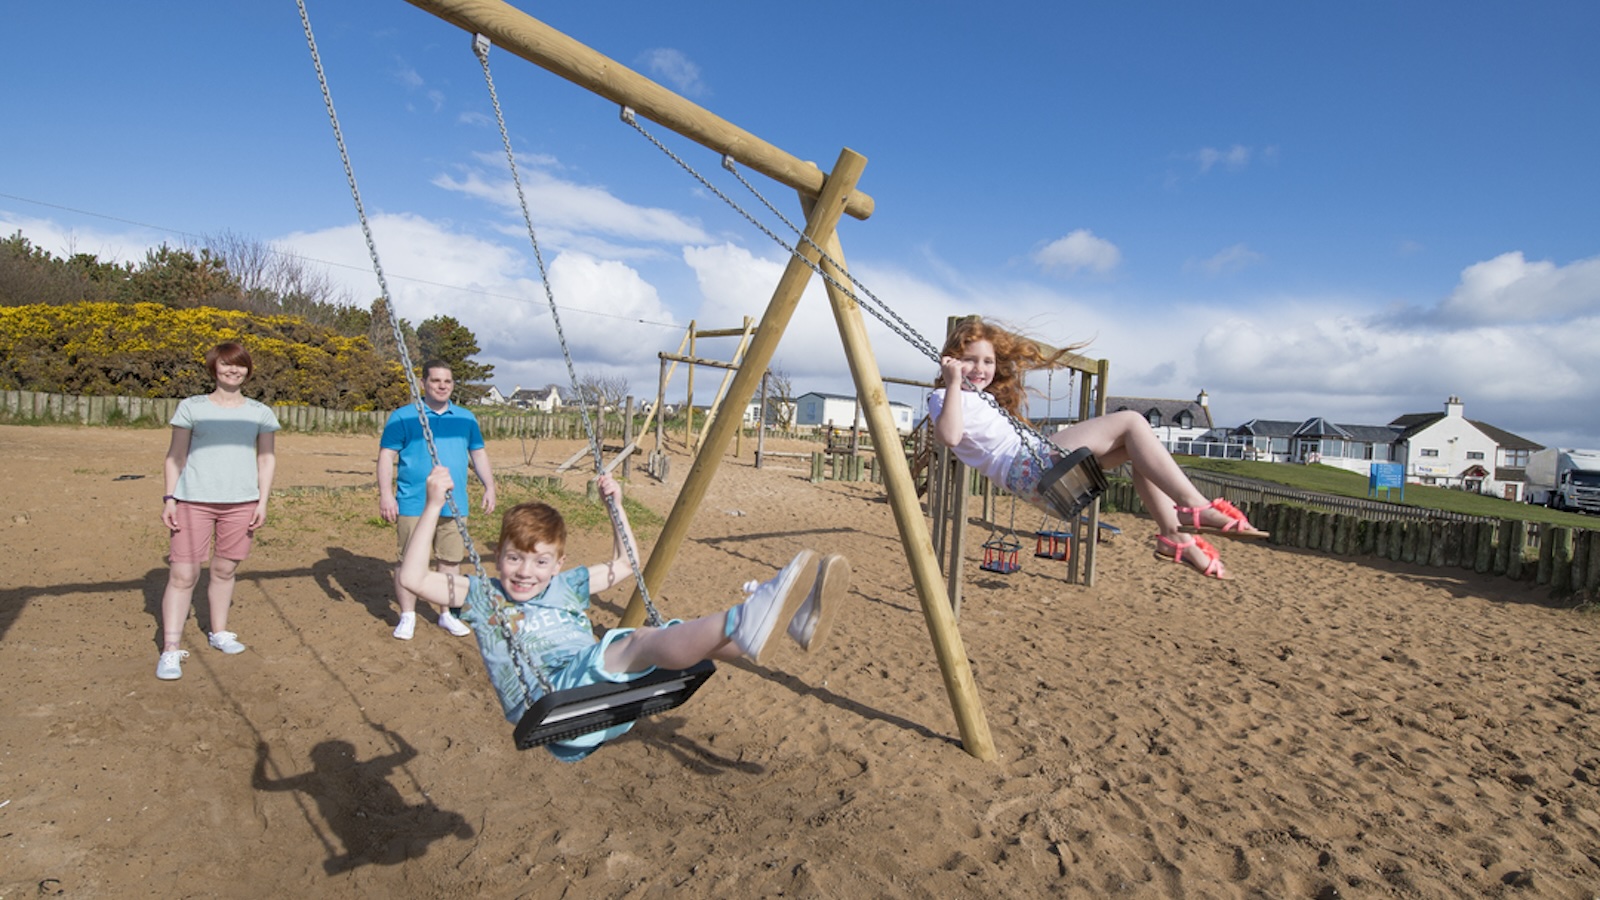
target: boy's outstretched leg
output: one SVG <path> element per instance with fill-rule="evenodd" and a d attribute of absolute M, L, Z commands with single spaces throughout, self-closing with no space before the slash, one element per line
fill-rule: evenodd
<path fill-rule="evenodd" d="M 745 602 L 728 610 L 725 633 L 742 654 L 756 663 L 760 663 L 770 637 L 779 626 L 790 621 L 807 596 L 801 589 L 802 576 L 813 570 L 816 554 L 810 550 L 803 550 L 773 578 L 757 586 Z"/>
<path fill-rule="evenodd" d="M 607 645 L 603 663 L 609 671 L 620 673 L 640 672 L 652 667 L 685 669 L 704 659 L 727 661 L 744 657 L 759 662 L 778 626 L 798 617 L 796 612 L 808 598 L 806 575 L 816 570 L 816 552 L 805 549 L 770 581 L 748 585 L 749 598 L 729 610 L 667 627 L 641 627 Z M 843 584 L 836 571 L 821 589 L 823 595 L 833 590 L 832 584 Z M 825 596 L 820 599 L 819 626 L 830 604 Z M 822 628 L 812 627 L 814 642 Z"/>
<path fill-rule="evenodd" d="M 848 560 L 840 554 L 827 554 L 818 564 L 815 580 L 806 598 L 788 625 L 788 634 L 807 653 L 825 640 L 831 627 L 832 620 L 843 600 L 851 572 Z"/>

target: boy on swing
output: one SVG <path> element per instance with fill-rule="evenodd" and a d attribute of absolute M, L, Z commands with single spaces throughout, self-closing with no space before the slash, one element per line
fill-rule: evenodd
<path fill-rule="evenodd" d="M 528 501 L 504 513 L 496 556 L 498 578 L 446 574 L 427 568 L 434 534 L 453 481 L 448 468 L 438 467 L 427 478 L 425 507 L 403 555 L 398 577 L 403 587 L 430 602 L 463 609 L 459 616 L 474 632 L 485 667 L 508 721 L 516 724 L 543 693 L 603 682 L 627 682 L 658 668 L 685 669 L 705 659 L 728 661 L 742 657 L 760 663 L 776 630 L 781 627 L 807 652 L 824 640 L 849 579 L 849 564 L 843 556 L 803 550 L 770 581 L 746 584 L 747 599 L 724 612 L 664 627 L 614 628 L 597 640 L 586 612 L 592 593 L 607 589 L 633 574 L 627 548 L 636 544 L 621 503 L 621 486 L 607 474 L 598 478 L 599 491 L 619 512 L 611 561 L 563 570 L 567 529 L 561 514 L 547 504 Z M 578 761 L 633 726 L 628 722 L 545 746 L 563 761 Z M 521 672 L 518 661 L 536 670 Z"/>

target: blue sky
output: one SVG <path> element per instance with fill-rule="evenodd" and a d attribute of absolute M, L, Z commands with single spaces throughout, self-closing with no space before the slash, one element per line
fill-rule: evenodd
<path fill-rule="evenodd" d="M 830 168 L 843 146 L 869 159 L 860 185 L 878 204 L 871 219 L 844 221 L 839 236 L 855 276 L 922 334 L 937 339 L 948 314 L 981 312 L 1111 361 L 1111 394 L 1179 398 L 1207 391 L 1218 425 L 1268 418 L 1378 424 L 1462 397 L 1467 415 L 1543 443 L 1600 447 L 1600 165 L 1599 5 L 1589 2 L 1109 3 L 809 3 L 802 8 L 711 0 L 693 4 L 623 1 L 513 5 L 798 157 Z M 378 293 L 294 3 L 174 3 L 11 4 L 1 36 L 0 227 L 49 250 L 139 261 L 148 247 L 230 232 L 306 257 L 364 304 Z M 469 35 L 400 0 L 306 0 L 388 284 L 403 315 L 415 322 L 446 312 L 475 330 L 502 390 L 567 381 Z M 638 397 L 654 395 L 660 351 L 676 351 L 688 323 L 727 329 L 763 312 L 785 253 L 619 120 L 615 106 L 500 50 L 491 61 L 561 316 L 581 372 L 625 377 Z M 825 297 L 814 284 L 774 359 L 800 390 L 851 390 Z M 930 379 L 936 367 L 909 343 L 869 320 L 874 348 L 885 375 Z M 654 133 L 742 205 L 759 208 L 710 152 L 646 122 Z M 756 186 L 797 222 L 794 192 L 750 172 Z M 727 358 L 733 342 L 706 340 L 700 355 Z M 920 405 L 914 390 L 891 388 L 891 398 Z M 697 401 L 717 379 L 698 378 Z"/>

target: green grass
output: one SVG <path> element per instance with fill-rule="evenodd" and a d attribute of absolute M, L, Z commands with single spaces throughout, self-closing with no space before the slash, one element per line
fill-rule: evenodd
<path fill-rule="evenodd" d="M 1377 498 L 1368 498 L 1368 477 L 1330 466 L 1277 463 L 1179 456 L 1175 458 L 1183 467 L 1269 482 L 1295 489 L 1363 499 L 1383 499 L 1384 494 L 1397 505 L 1454 512 L 1469 515 L 1537 522 L 1593 530 L 1600 527 L 1600 519 L 1582 514 L 1555 511 L 1546 508 L 1463 491 L 1408 483 L 1404 490 L 1405 502 L 1400 504 L 1398 491 L 1386 491 Z"/>

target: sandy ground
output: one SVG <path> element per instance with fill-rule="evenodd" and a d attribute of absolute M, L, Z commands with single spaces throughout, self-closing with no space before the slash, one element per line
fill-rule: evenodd
<path fill-rule="evenodd" d="M 882 489 L 870 484 L 810 484 L 801 470 L 753 469 L 749 455 L 725 460 L 659 599 L 669 614 L 688 617 L 727 606 L 745 579 L 767 576 L 802 546 L 850 554 L 856 575 L 830 644 L 809 656 L 786 644 L 766 666 L 728 663 L 697 697 L 575 766 L 514 748 L 470 639 L 454 639 L 427 622 L 410 643 L 395 642 L 388 575 L 394 537 L 374 521 L 373 437 L 282 435 L 272 518 L 242 572 L 231 624 L 250 650 L 232 658 L 204 646 L 204 607 L 185 633 L 191 657 L 179 682 L 154 679 L 166 539 L 158 518 L 164 431 L 5 426 L 0 630 L 0 897 L 221 897 L 320 896 L 466 897 L 1595 897 L 1600 883 L 1600 737 L 1593 723 L 1600 618 L 1550 605 L 1535 588 L 1461 572 L 1335 559 L 1253 543 L 1222 545 L 1235 580 L 1221 584 L 1151 558 L 1148 520 L 1112 515 L 1124 536 L 1101 547 L 1099 584 L 1089 590 L 1064 583 L 1059 564 L 1023 555 L 1023 571 L 1005 578 L 969 566 L 960 627 L 1000 759 L 984 762 L 964 753 Z M 499 472 L 545 475 L 577 445 L 496 443 L 489 450 Z M 690 463 L 678 456 L 665 486 L 636 471 L 629 494 L 665 515 Z M 610 547 L 604 529 L 574 536 L 573 559 L 600 559 Z M 599 597 L 597 620 L 612 624 L 626 593 Z"/>

